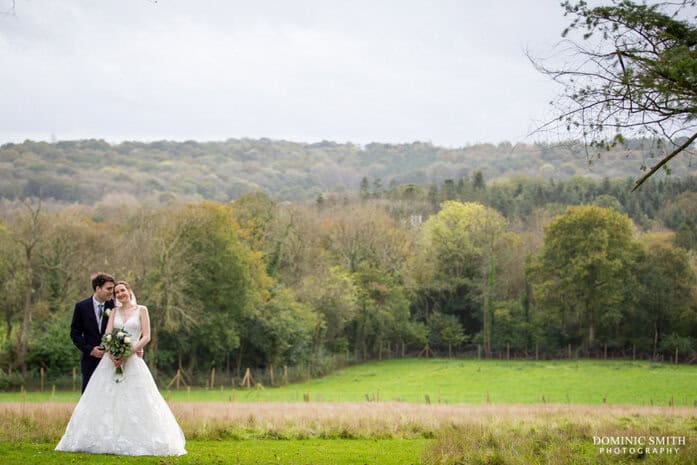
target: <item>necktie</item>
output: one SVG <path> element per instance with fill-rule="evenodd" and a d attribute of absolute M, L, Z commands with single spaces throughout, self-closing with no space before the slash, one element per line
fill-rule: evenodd
<path fill-rule="evenodd" d="M 103 303 L 99 303 L 98 306 L 98 321 L 101 326 L 102 317 L 103 315 L 104 305 Z"/>

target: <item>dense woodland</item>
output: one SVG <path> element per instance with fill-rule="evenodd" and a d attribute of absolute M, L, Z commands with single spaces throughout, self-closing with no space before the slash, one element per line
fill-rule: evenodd
<path fill-rule="evenodd" d="M 355 146 L 326 143 L 311 145 L 261 140 L 218 143 L 127 143 L 111 146 L 101 141 L 7 144 L 0 151 L 0 307 L 4 329 L 0 335 L 0 389 L 21 385 L 42 370 L 55 379 L 67 378 L 79 357 L 67 334 L 74 302 L 90 295 L 89 275 L 101 269 L 131 282 L 140 302 L 150 308 L 154 336 L 146 351 L 149 363 L 160 380 L 169 379 L 178 368 L 189 382 L 201 382 L 215 367 L 220 376 L 239 377 L 248 366 L 269 373 L 288 367 L 308 376 L 325 373 L 340 362 L 417 355 L 549 358 L 572 357 L 619 357 L 690 362 L 697 347 L 697 177 L 662 176 L 632 192 L 632 178 L 560 176 L 564 166 L 589 173 L 585 156 L 546 155 L 542 147 L 478 146 L 455 150 L 437 148 L 428 144 Z M 613 153 L 609 165 L 630 163 L 636 171 L 638 160 Z"/>
<path fill-rule="evenodd" d="M 490 183 L 517 175 L 555 181 L 581 176 L 593 179 L 639 177 L 642 166 L 652 164 L 668 147 L 649 141 L 628 141 L 623 147 L 601 152 L 577 142 L 554 144 L 476 144 L 460 148 L 445 148 L 422 142 L 396 145 L 375 143 L 364 146 L 326 142 L 311 144 L 269 140 L 231 139 L 224 142 L 128 142 L 112 145 L 102 140 L 65 141 L 53 143 L 27 141 L 21 144 L 6 144 L 0 147 L 0 198 L 14 199 L 36 196 L 72 203 L 93 204 L 112 192 L 131 194 L 139 198 L 150 197 L 165 201 L 173 195 L 193 200 L 230 201 L 250 191 L 263 191 L 275 200 L 309 200 L 327 192 L 354 192 L 364 176 L 384 189 L 393 189 L 401 184 L 439 185 L 447 179 L 457 180 L 480 171 Z M 691 155 L 685 154 L 671 162 L 671 168 L 682 175 L 691 174 Z"/>

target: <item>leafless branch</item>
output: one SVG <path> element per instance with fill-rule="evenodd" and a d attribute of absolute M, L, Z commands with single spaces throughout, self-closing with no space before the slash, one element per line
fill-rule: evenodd
<path fill-rule="evenodd" d="M 695 133 L 690 137 L 681 145 L 676 148 L 668 155 L 664 157 L 655 165 L 643 176 L 636 182 L 632 190 L 633 192 L 638 188 L 651 176 L 673 158 L 678 154 L 688 148 L 697 138 L 697 133 Z"/>

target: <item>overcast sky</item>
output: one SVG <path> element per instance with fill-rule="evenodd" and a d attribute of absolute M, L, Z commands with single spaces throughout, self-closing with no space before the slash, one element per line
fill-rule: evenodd
<path fill-rule="evenodd" d="M 541 137 L 526 135 L 552 113 L 548 103 L 561 89 L 536 71 L 525 56 L 526 48 L 540 56 L 548 55 L 568 22 L 557 0 L 370 0 L 265 1 L 209 0 L 16 0 L 16 14 L 0 16 L 0 144 L 8 141 L 95 138 L 116 142 L 124 140 L 219 140 L 247 137 L 313 142 L 324 140 L 359 143 L 428 141 L 453 148 L 479 142 L 534 141 Z M 0 11 L 10 9 L 12 0 L 0 0 Z"/>

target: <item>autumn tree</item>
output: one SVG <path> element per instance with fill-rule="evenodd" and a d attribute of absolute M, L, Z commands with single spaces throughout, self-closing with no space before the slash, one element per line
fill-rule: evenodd
<path fill-rule="evenodd" d="M 265 250 L 268 273 L 280 281 L 290 286 L 298 285 L 304 276 L 313 274 L 323 261 L 321 254 L 322 250 L 320 245 L 321 235 L 321 226 L 320 221 L 313 210 L 297 205 L 283 204 L 276 207 L 268 232 L 268 237 Z"/>
<path fill-rule="evenodd" d="M 37 251 L 42 284 L 50 313 L 65 317 L 65 312 L 71 312 L 75 301 L 81 299 L 91 291 L 89 280 L 91 272 L 86 270 L 97 270 L 109 267 L 109 261 L 114 259 L 114 246 L 116 241 L 112 229 L 91 219 L 83 207 L 70 206 L 50 215 L 46 228 L 46 239 Z"/>
<path fill-rule="evenodd" d="M 239 241 L 238 226 L 228 205 L 205 202 L 189 206 L 193 220 L 187 222 L 182 236 L 189 245 L 190 254 L 188 258 L 196 267 L 195 272 L 188 274 L 184 292 L 199 303 L 202 315 L 193 327 L 187 346 L 187 356 L 192 367 L 205 360 L 207 366 L 223 365 L 233 352 L 243 353 L 240 346 L 243 336 L 244 321 L 254 316 L 262 302 L 266 300 L 271 281 L 266 274 L 260 253 L 251 250 Z M 168 338 L 177 340 L 177 334 L 170 334 Z"/>
<path fill-rule="evenodd" d="M 40 286 L 38 269 L 39 265 L 39 258 L 37 250 L 46 239 L 46 233 L 48 222 L 40 200 L 27 200 L 22 203 L 22 208 L 11 216 L 8 225 L 12 231 L 11 238 L 20 247 L 22 259 L 16 273 L 21 274 L 23 287 L 22 291 L 21 320 L 20 330 L 17 334 L 14 365 L 22 370 L 22 375 L 26 375 L 27 369 L 26 359 L 32 314 L 39 295 L 36 291 Z"/>
<path fill-rule="evenodd" d="M 404 260 L 409 253 L 410 237 L 404 229 L 399 227 L 395 220 L 386 213 L 379 203 L 374 202 L 358 203 L 343 209 L 336 209 L 326 214 L 323 223 L 323 238 L 328 250 L 332 253 L 338 263 L 351 272 L 355 272 L 363 265 L 371 266 L 390 272 L 394 272 L 401 267 Z"/>
<path fill-rule="evenodd" d="M 107 269 L 106 262 L 114 256 L 114 246 L 117 240 L 105 225 L 94 222 L 86 213 L 85 208 L 78 206 L 70 206 L 59 211 L 46 213 L 45 239 L 40 242 L 35 249 L 36 259 L 35 281 L 40 284 L 35 292 L 28 344 L 27 361 L 34 367 L 40 367 L 53 374 L 66 373 L 78 362 L 78 355 L 69 337 L 69 324 L 75 302 L 81 300 L 92 291 L 89 279 L 94 270 Z"/>
<path fill-rule="evenodd" d="M 640 247 L 633 235 L 633 226 L 628 217 L 610 209 L 587 205 L 569 208 L 545 227 L 542 251 L 531 264 L 531 282 L 533 286 L 536 311 L 546 319 L 554 319 L 555 326 L 567 343 L 582 338 L 588 351 L 594 350 L 599 333 L 607 331 L 622 320 L 625 311 L 634 296 L 631 292 L 636 289 L 636 263 L 640 255 Z"/>
<path fill-rule="evenodd" d="M 275 214 L 275 206 L 272 200 L 263 192 L 255 191 L 239 197 L 232 202 L 232 211 L 239 228 L 240 240 L 246 243 L 251 249 L 256 250 L 263 251 L 267 248 L 269 231 Z"/>
<path fill-rule="evenodd" d="M 331 353 L 345 353 L 349 346 L 347 335 L 345 330 L 347 325 L 355 318 L 359 308 L 358 289 L 351 274 L 341 267 L 334 266 L 329 268 L 317 269 L 318 273 L 305 276 L 297 290 L 298 298 L 314 309 L 319 318 L 319 324 L 313 342 L 313 352 L 317 353 L 322 346 L 326 347 Z"/>
<path fill-rule="evenodd" d="M 693 335 L 692 331 L 695 327 L 695 313 L 697 277 L 686 250 L 672 245 L 669 239 L 662 241 L 652 241 L 648 243 L 646 254 L 641 263 L 638 276 L 641 284 L 640 303 L 642 315 L 637 315 L 637 320 L 646 323 L 640 334 L 648 335 L 655 358 L 665 340 L 672 334 L 685 337 Z"/>
<path fill-rule="evenodd" d="M 243 333 L 248 362 L 256 366 L 265 366 L 271 369 L 283 366 L 296 366 L 311 361 L 313 357 L 313 339 L 318 323 L 318 316 L 309 306 L 298 301 L 292 291 L 286 288 L 280 288 L 272 291 L 269 299 L 262 303 L 259 308 L 247 322 Z"/>
<path fill-rule="evenodd" d="M 198 295 L 192 289 L 194 277 L 201 259 L 195 248 L 196 242 L 191 240 L 192 229 L 197 228 L 202 219 L 196 208 L 188 207 L 174 207 L 155 210 L 143 209 L 134 213 L 122 227 L 119 242 L 127 250 L 138 251 L 129 255 L 120 263 L 126 274 L 132 274 L 136 293 L 142 295 L 143 301 L 150 309 L 151 321 L 151 341 L 148 352 L 153 356 L 153 374 L 158 375 L 158 366 L 165 364 L 173 351 L 181 352 L 186 345 L 180 342 L 167 350 L 160 345 L 162 335 L 179 334 L 174 340 L 179 341 L 191 335 L 202 317 L 203 304 Z"/>
<path fill-rule="evenodd" d="M 488 352 L 490 351 L 490 315 L 494 284 L 496 277 L 496 258 L 507 223 L 499 213 L 478 203 L 465 203 L 450 201 L 443 203 L 440 212 L 432 217 L 424 224 L 415 259 L 410 265 L 411 285 L 420 308 L 421 317 L 428 321 L 432 312 L 457 315 L 467 332 L 472 333 L 481 328 L 482 338 Z"/>

